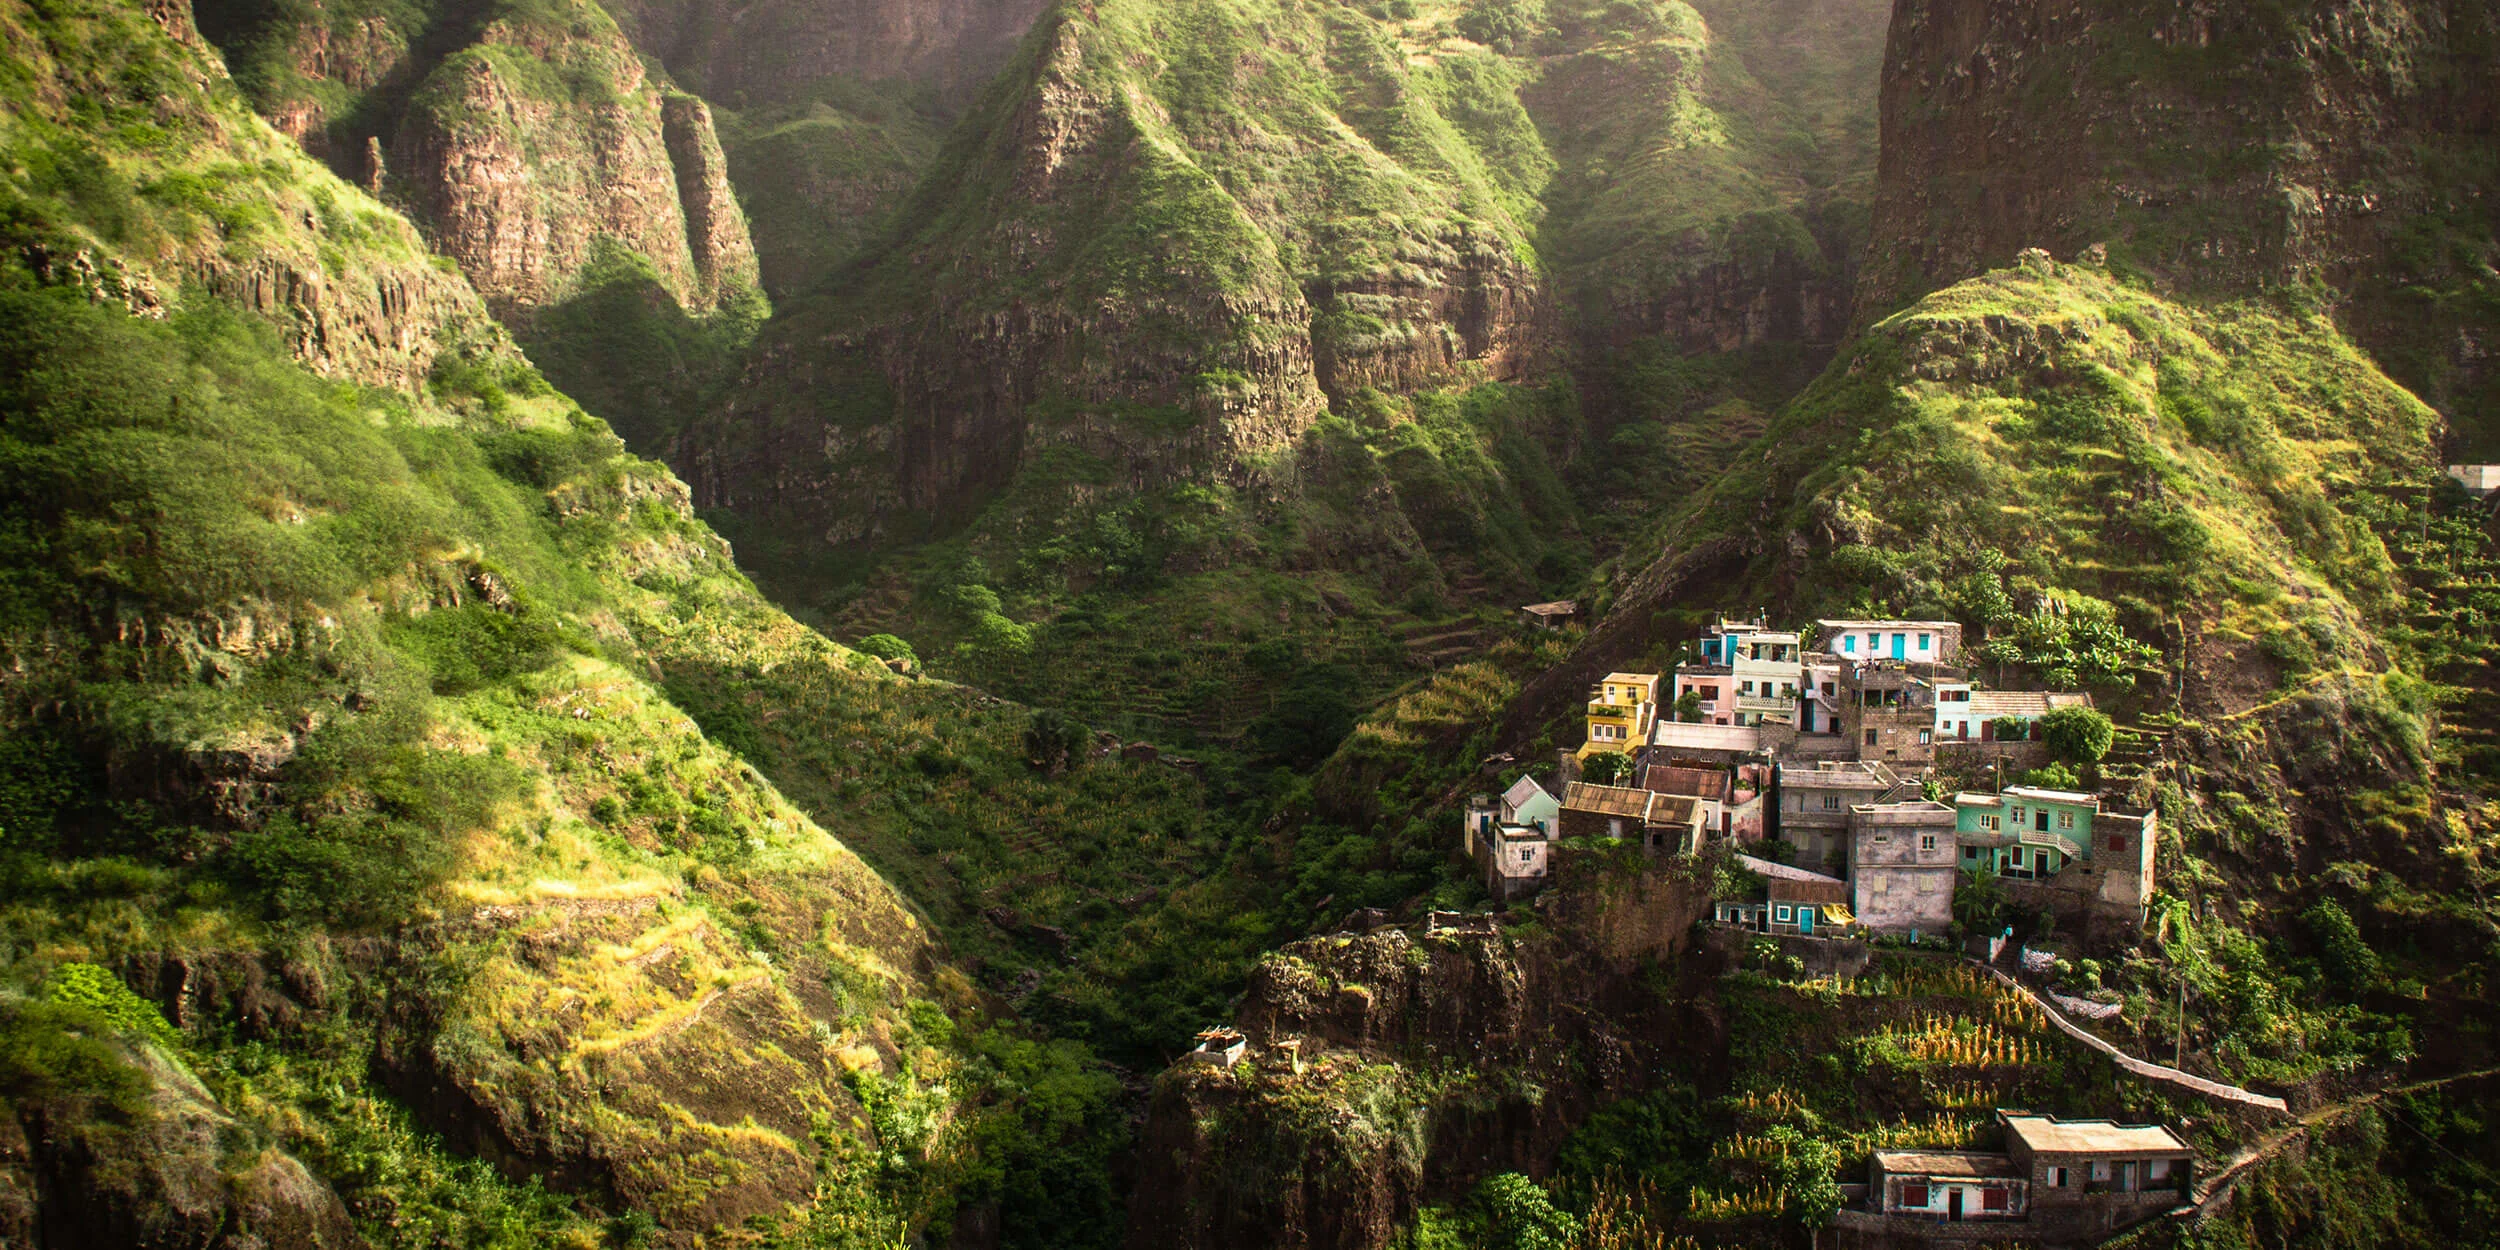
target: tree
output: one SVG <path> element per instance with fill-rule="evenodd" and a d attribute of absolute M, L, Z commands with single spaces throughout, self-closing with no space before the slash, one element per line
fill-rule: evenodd
<path fill-rule="evenodd" d="M 2107 715 L 2091 707 L 2071 706 L 2051 709 L 2037 721 L 2040 736 L 2056 759 L 2086 767 L 2096 763 L 2106 755 L 2114 741 L 2114 724 Z"/>
<path fill-rule="evenodd" d="M 1474 1199 L 1484 1215 L 1485 1235 L 1479 1244 L 1504 1250 L 1570 1250 L 1579 1240 L 1581 1229 L 1579 1218 L 1556 1205 L 1544 1189 L 1520 1173 L 1502 1173 L 1488 1178 L 1478 1186 Z"/>
<path fill-rule="evenodd" d="M 1993 936 L 2003 931 L 2010 906 L 2008 894 L 1991 863 L 1964 870 L 1957 885 L 1952 902 L 1953 915 L 1969 933 L 1982 936 Z"/>
<path fill-rule="evenodd" d="M 1680 723 L 1701 723 L 1703 716 L 1701 695 L 1698 690 L 1687 690 L 1675 700 L 1674 707 L 1676 718 Z"/>
<path fill-rule="evenodd" d="M 1325 758 L 1353 731 L 1357 713 L 1346 692 L 1346 683 L 1315 677 L 1316 670 L 1307 672 L 1277 698 L 1271 709 L 1248 726 L 1248 739 L 1264 758 L 1295 767 L 1307 767 Z"/>
<path fill-rule="evenodd" d="M 2381 968 L 2379 958 L 2366 941 L 2348 912 L 2331 899 L 2322 899 L 2300 915 L 2302 924 L 2320 951 L 2320 961 L 2329 978 L 2344 992 L 2355 993 L 2367 989 L 2379 976 Z"/>
<path fill-rule="evenodd" d="M 1990 723 L 1991 731 L 1997 741 L 2026 741 L 2031 735 L 2031 722 L 2026 718 L 2015 716 L 1999 717 Z"/>
<path fill-rule="evenodd" d="M 1058 709 L 1042 709 L 1033 713 L 1023 737 L 1029 763 L 1055 776 L 1066 767 L 1076 753 L 1082 750 L 1087 736 L 1085 728 Z"/>
<path fill-rule="evenodd" d="M 1609 786 L 1630 784 L 1636 767 L 1626 753 L 1609 751 L 1592 754 L 1582 764 L 1582 779 L 1592 784 Z"/>
<path fill-rule="evenodd" d="M 1770 1168 L 1786 1197 L 1785 1215 L 1808 1228 L 1818 1228 L 1828 1223 L 1843 1201 L 1837 1176 L 1842 1162 L 1838 1151 L 1830 1142 L 1805 1136 L 1792 1126 L 1778 1124 L 1765 1133 L 1778 1152 Z"/>
<path fill-rule="evenodd" d="M 907 669 L 919 666 L 916 654 L 909 641 L 890 633 L 877 633 L 863 638 L 853 645 L 854 650 L 883 661 L 903 661 Z"/>

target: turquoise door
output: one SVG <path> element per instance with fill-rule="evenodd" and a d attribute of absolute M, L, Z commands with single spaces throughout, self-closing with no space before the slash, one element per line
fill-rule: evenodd
<path fill-rule="evenodd" d="M 1894 633 L 1891 638 L 1892 644 L 1892 658 L 1899 659 L 1906 659 L 1906 635 L 1901 633 Z"/>
<path fill-rule="evenodd" d="M 1797 912 L 1799 934 L 1809 935 L 1814 931 L 1815 915 L 1816 910 L 1812 905 L 1800 907 Z"/>

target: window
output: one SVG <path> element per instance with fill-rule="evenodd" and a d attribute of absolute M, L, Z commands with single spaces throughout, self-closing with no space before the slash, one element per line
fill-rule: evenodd
<path fill-rule="evenodd" d="M 2057 818 L 2057 829 L 2068 832 L 2074 828 L 2074 813 L 2070 811 L 2059 811 Z"/>
<path fill-rule="evenodd" d="M 1931 649 L 1932 635 L 1923 633 L 1918 636 L 1918 649 L 1923 652 Z"/>
<path fill-rule="evenodd" d="M 1983 831 L 1992 832 L 1998 832 L 2001 828 L 1999 816 L 1994 815 L 1981 815 L 1978 819 L 1979 826 Z"/>
<path fill-rule="evenodd" d="M 2025 849 L 2018 845 L 2012 849 L 2009 861 L 2012 867 L 2019 869 L 2025 867 Z"/>
<path fill-rule="evenodd" d="M 1929 1205 L 1929 1187 L 1924 1184 L 1904 1184 L 1901 1189 L 1901 1205 L 1905 1207 L 1914 1207 L 1923 1208 Z"/>
<path fill-rule="evenodd" d="M 2011 812 L 2011 819 L 2018 827 L 2027 819 L 2027 807 L 2016 805 Z"/>
<path fill-rule="evenodd" d="M 1924 746 L 1932 744 L 1933 734 L 1932 730 L 1926 729 L 1920 729 L 1918 736 L 1920 745 Z"/>
<path fill-rule="evenodd" d="M 1979 848 L 1972 846 L 1965 846 L 1961 848 L 1962 858 L 1967 861 L 1976 862 L 1979 854 Z"/>
<path fill-rule="evenodd" d="M 1835 686 L 1833 682 L 1826 681 L 1821 684 L 1821 689 L 1824 696 L 1831 697 L 1835 695 Z"/>
<path fill-rule="evenodd" d="M 1856 650 L 1856 640 L 1855 635 L 1847 635 L 1842 638 L 1843 651 L 1854 654 Z"/>
<path fill-rule="evenodd" d="M 2069 1169 L 2062 1166 L 2049 1168 L 2047 1173 L 2049 1186 L 2055 1188 L 2064 1188 L 2069 1186 Z"/>
<path fill-rule="evenodd" d="M 1706 701 L 1714 702 L 1720 698 L 1719 688 L 1714 685 L 1700 686 L 1701 697 Z"/>
<path fill-rule="evenodd" d="M 2004 1188 L 1992 1188 L 1983 1189 L 1981 1197 L 1981 1207 L 1983 1211 L 1994 1212 L 2004 1212 L 2007 1208 L 2007 1192 Z"/>
<path fill-rule="evenodd" d="M 1749 680 L 1742 683 L 1740 687 L 1740 696 L 1752 696 L 1755 692 L 1755 683 Z"/>
<path fill-rule="evenodd" d="M 1878 731 L 1874 729 L 1869 729 L 1864 731 L 1864 740 L 1866 745 L 1875 745 L 1878 740 Z"/>
<path fill-rule="evenodd" d="M 2037 810 L 2035 827 L 2037 831 L 2046 832 L 2050 829 L 2050 812 L 2046 809 Z"/>
<path fill-rule="evenodd" d="M 2122 835 L 2111 835 L 2108 841 L 2111 853 L 2124 853 L 2127 849 L 2127 838 Z"/>
<path fill-rule="evenodd" d="M 1839 811 L 1842 807 L 1841 795 L 1833 794 L 1825 794 L 1821 803 L 1825 811 Z"/>
<path fill-rule="evenodd" d="M 1866 637 L 1867 643 L 1870 650 L 1879 650 L 1881 645 L 1881 637 L 1880 633 L 1869 632 Z"/>
<path fill-rule="evenodd" d="M 1775 908 L 1775 921 L 1783 923 L 1792 923 L 1792 907 L 1782 903 Z"/>
<path fill-rule="evenodd" d="M 1920 850 L 1925 851 L 1931 851 L 1937 848 L 1938 840 L 1936 835 L 1930 834 L 1920 835 Z"/>
<path fill-rule="evenodd" d="M 1519 861 L 1524 864 L 1530 862 L 1533 857 L 1533 848 L 1522 848 L 1519 852 Z"/>

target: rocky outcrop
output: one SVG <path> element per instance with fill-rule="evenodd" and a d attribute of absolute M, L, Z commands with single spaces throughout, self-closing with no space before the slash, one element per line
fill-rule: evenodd
<path fill-rule="evenodd" d="M 511 314 L 560 298 L 603 239 L 647 259 L 663 287 L 684 306 L 708 308 L 725 285 L 754 283 L 753 256 L 741 216 L 728 196 L 708 112 L 696 101 L 676 106 L 673 143 L 663 89 L 647 79 L 635 51 L 593 11 L 585 22 L 563 30 L 514 21 L 489 22 L 473 44 L 434 69 L 401 122 L 389 162 L 392 184 L 404 189 L 437 249 L 454 258 L 496 309 Z"/>
<path fill-rule="evenodd" d="M 510 316 L 564 297 L 602 239 L 646 258 L 667 294 L 689 309 L 709 309 L 726 292 L 756 285 L 753 248 L 734 198 L 708 108 L 647 77 L 641 57 L 605 13 L 587 0 L 536 11 L 504 6 L 426 5 L 379 15 L 234 0 L 204 8 L 209 34 L 227 48 L 256 107 L 279 129 L 346 178 L 388 191 L 408 207 L 437 249 L 453 258 L 499 314 Z"/>
<path fill-rule="evenodd" d="M 675 174 L 688 242 L 703 302 L 710 303 L 731 287 L 753 288 L 758 280 L 757 259 L 744 216 L 731 185 L 727 164 L 707 103 L 698 98 L 680 93 L 665 96 L 662 114 L 664 142 Z"/>
<path fill-rule="evenodd" d="M 1495 928 L 1414 936 L 1394 928 L 1305 939 L 1268 956 L 1252 974 L 1236 1016 L 1246 1051 L 1233 1065 L 1188 1058 L 1159 1077 L 1146 1124 L 1128 1230 L 1130 1247 L 1384 1247 L 1426 1201 L 1445 1201 L 1493 1171 L 1545 1174 L 1566 1137 L 1594 1109 L 1645 1088 L 1677 1065 L 1706 1062 L 1720 1029 L 1658 990 L 1660 980 L 1707 970 L 1680 966 L 1695 920 L 1708 907 L 1707 877 L 1693 867 L 1646 864 L 1635 851 L 1627 861 L 1590 855 L 1558 868 L 1556 888 L 1541 904 L 1553 933 L 1517 939 Z M 1590 918 L 1606 918 L 1608 931 L 1582 928 Z"/>
<path fill-rule="evenodd" d="M 295 1158 L 279 1150 L 252 1145 L 252 1137 L 181 1064 L 150 1044 L 113 1042 L 109 1045 L 138 1091 L 125 1107 L 105 1107 L 89 1095 L 60 1093 L 0 1106 L 0 1244 L 81 1250 L 142 1246 L 167 1250 L 217 1250 L 246 1245 L 276 1250 L 343 1250 L 364 1245 L 339 1197 Z"/>

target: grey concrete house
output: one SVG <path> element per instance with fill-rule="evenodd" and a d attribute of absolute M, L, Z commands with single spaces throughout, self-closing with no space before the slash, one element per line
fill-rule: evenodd
<path fill-rule="evenodd" d="M 1957 876 L 1956 808 L 1927 800 L 1885 804 L 1859 804 L 1850 810 L 1851 881 L 1854 913 L 1860 922 L 1876 933 L 1940 934 L 1952 921 L 1951 907 Z"/>

